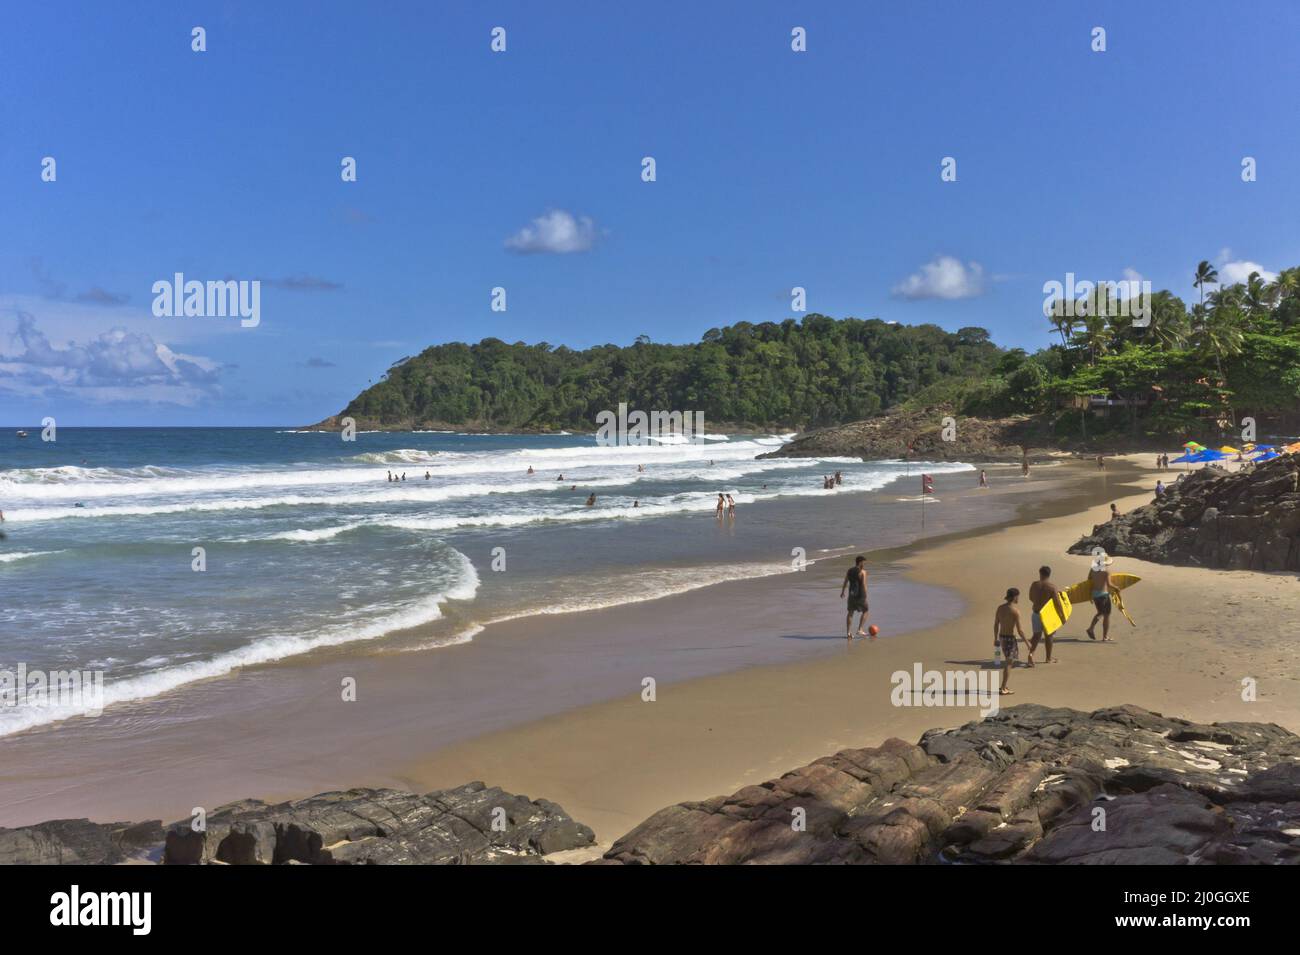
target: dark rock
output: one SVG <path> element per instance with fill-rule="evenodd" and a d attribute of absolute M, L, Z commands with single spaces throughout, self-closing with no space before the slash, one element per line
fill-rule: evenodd
<path fill-rule="evenodd" d="M 145 858 L 163 842 L 163 829 L 160 820 L 136 824 L 122 822 L 105 824 L 92 823 L 87 819 L 49 821 L 32 826 L 9 829 L 0 827 L 0 865 L 26 864 L 43 865 L 74 864 L 86 865 L 117 864 L 128 860 Z"/>
<path fill-rule="evenodd" d="M 1285 455 L 1233 474 L 1212 466 L 1191 472 L 1168 488 L 1163 497 L 1099 526 L 1069 549 L 1071 553 L 1086 554 L 1101 546 L 1108 554 L 1170 564 L 1262 571 L 1300 571 L 1300 461 L 1295 453 Z"/>
<path fill-rule="evenodd" d="M 273 805 L 248 800 L 219 808 L 207 816 L 205 830 L 196 833 L 188 820 L 168 828 L 163 862 L 171 864 L 222 862 L 232 864 L 279 864 L 293 862 L 312 864 L 465 864 L 537 862 L 547 853 L 590 845 L 594 840 L 592 830 L 573 821 L 560 807 L 545 800 L 534 801 L 477 783 L 422 795 L 393 790 L 354 790 L 326 793 L 301 800 Z M 500 832 L 494 826 L 494 819 L 500 820 Z"/>
<path fill-rule="evenodd" d="M 1049 438 L 1040 432 L 1040 423 L 1028 417 L 985 419 L 957 415 L 944 405 L 917 411 L 892 411 L 866 420 L 802 433 L 775 451 L 764 454 L 759 458 L 845 456 L 867 459 L 901 459 L 908 455 L 921 460 L 955 460 L 979 462 L 1011 462 L 1047 460 L 1051 454 L 1043 446 Z M 946 417 L 952 417 L 956 425 L 951 440 L 944 440 Z"/>
<path fill-rule="evenodd" d="M 458 864 L 539 863 L 549 853 L 588 846 L 595 840 L 591 829 L 572 820 L 559 806 L 543 799 L 534 801 L 477 783 L 422 795 L 393 790 L 358 789 L 326 793 L 300 800 L 272 805 L 249 799 L 219 807 L 207 815 L 204 831 L 194 831 L 188 819 L 163 829 L 160 822 L 99 824 L 83 820 L 61 820 L 15 829 L 0 829 L 0 864 L 114 864 L 138 857 L 171 864 Z"/>
<path fill-rule="evenodd" d="M 667 807 L 615 842 L 599 864 L 726 863 L 1026 863 L 1225 864 L 1300 862 L 1300 737 L 1272 724 L 1228 723 L 1206 725 L 1168 717 L 1133 706 L 1105 708 L 1091 713 L 1023 704 L 953 730 L 929 730 L 916 747 L 894 738 L 874 749 L 847 750 L 731 796 Z"/>

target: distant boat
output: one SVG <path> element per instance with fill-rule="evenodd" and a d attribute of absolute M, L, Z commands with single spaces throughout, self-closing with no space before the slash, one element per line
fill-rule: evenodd
<path fill-rule="evenodd" d="M 28 437 L 28 432 L 24 430 L 18 430 L 15 435 L 19 438 L 24 438 Z"/>

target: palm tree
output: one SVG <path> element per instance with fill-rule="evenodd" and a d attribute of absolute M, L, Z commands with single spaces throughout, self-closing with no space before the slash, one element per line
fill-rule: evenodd
<path fill-rule="evenodd" d="M 1067 348 L 1074 334 L 1076 323 L 1074 316 L 1066 313 L 1062 302 L 1058 301 L 1054 305 L 1052 314 L 1049 318 L 1050 325 L 1061 337 L 1063 345 Z"/>
<path fill-rule="evenodd" d="M 1208 313 L 1195 332 L 1195 342 L 1198 349 L 1208 356 L 1213 357 L 1219 377 L 1223 378 L 1222 359 L 1241 353 L 1244 336 L 1241 331 L 1242 313 L 1234 306 L 1225 306 Z"/>
<path fill-rule="evenodd" d="M 1200 290 L 1201 298 L 1201 304 L 1204 305 L 1205 297 L 1205 284 L 1217 284 L 1219 276 L 1216 269 L 1206 260 L 1202 260 L 1197 267 L 1194 276 L 1194 286 Z"/>
<path fill-rule="evenodd" d="M 1113 332 L 1107 318 L 1101 314 L 1090 313 L 1082 321 L 1083 328 L 1079 336 L 1089 353 L 1089 365 L 1095 364 L 1098 356 L 1105 352 L 1113 336 Z"/>
<path fill-rule="evenodd" d="M 1243 286 L 1239 284 L 1228 286 L 1223 286 L 1208 295 L 1206 300 L 1212 310 L 1217 310 L 1223 308 L 1239 308 L 1244 302 L 1244 293 Z"/>
<path fill-rule="evenodd" d="M 1295 294 L 1300 286 L 1300 268 L 1293 268 L 1280 271 L 1274 281 L 1267 286 L 1267 291 L 1271 293 L 1274 302 L 1279 304 L 1285 299 Z"/>
<path fill-rule="evenodd" d="M 1248 316 L 1253 319 L 1267 314 L 1273 299 L 1272 286 L 1265 283 L 1259 272 L 1253 270 L 1248 277 L 1242 298 L 1242 302 L 1246 309 Z"/>
<path fill-rule="evenodd" d="M 1287 328 L 1296 316 L 1300 302 L 1296 295 L 1300 292 L 1300 267 L 1282 270 L 1267 289 L 1271 296 L 1275 310 L 1275 314 L 1283 328 Z"/>
<path fill-rule="evenodd" d="M 1237 307 L 1225 305 L 1214 310 L 1204 317 L 1195 333 L 1196 345 L 1203 354 L 1213 357 L 1218 377 L 1217 387 L 1222 387 L 1225 380 L 1222 365 L 1223 358 L 1234 356 L 1242 351 L 1244 337 L 1241 330 L 1243 315 Z M 1229 419 L 1235 423 L 1235 413 L 1229 405 Z"/>
<path fill-rule="evenodd" d="M 1181 301 L 1165 289 L 1151 295 L 1150 310 L 1150 322 L 1146 330 L 1146 339 L 1164 350 L 1176 349 L 1182 346 L 1190 334 L 1186 312 Z"/>

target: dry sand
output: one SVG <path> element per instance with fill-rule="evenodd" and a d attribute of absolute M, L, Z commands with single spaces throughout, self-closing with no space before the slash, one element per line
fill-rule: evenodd
<path fill-rule="evenodd" d="M 408 786 L 425 791 L 478 778 L 513 791 L 549 798 L 595 829 L 599 841 L 608 843 L 665 805 L 735 791 L 846 747 L 874 746 L 892 735 L 913 741 L 931 727 L 957 725 L 979 717 L 975 706 L 933 708 L 892 706 L 890 675 L 920 663 L 927 669 L 970 669 L 990 665 L 993 611 L 1009 585 L 1026 591 L 1040 564 L 1050 564 L 1057 582 L 1067 586 L 1087 576 L 1088 559 L 1066 554 L 1066 547 L 1109 516 L 1108 505 L 918 548 L 907 560 L 907 578 L 956 589 L 967 607 L 958 619 L 893 640 L 857 641 L 832 657 L 804 662 L 757 667 L 658 688 L 656 701 L 645 703 L 637 693 L 445 747 L 397 774 Z M 1293 637 L 1300 599 L 1295 576 L 1169 567 L 1120 558 L 1111 570 L 1136 573 L 1144 580 L 1126 596 L 1136 629 L 1115 615 L 1110 645 L 1092 641 L 1083 634 L 1091 613 L 1080 607 L 1056 640 L 1057 663 L 1026 668 L 1014 670 L 1007 704 L 1030 702 L 1088 710 L 1126 702 L 1197 720 L 1270 721 L 1300 731 L 1300 651 Z M 819 570 L 826 588 L 837 591 L 842 567 Z M 1126 461 L 1154 472 L 1154 455 L 1132 455 Z M 1243 679 L 1257 681 L 1257 701 L 1243 701 Z M 1149 493 L 1117 500 L 1122 511 L 1146 502 Z M 1153 487 L 1156 474 L 1143 474 L 1142 483 Z"/>

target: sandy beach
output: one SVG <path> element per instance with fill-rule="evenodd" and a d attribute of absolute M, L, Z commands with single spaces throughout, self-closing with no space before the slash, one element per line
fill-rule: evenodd
<path fill-rule="evenodd" d="M 489 780 L 513 791 L 547 795 L 593 827 L 605 844 L 666 804 L 734 791 L 843 748 L 875 745 L 892 736 L 914 740 L 931 727 L 958 725 L 979 716 L 975 708 L 900 708 L 890 704 L 891 674 L 920 663 L 929 668 L 991 666 L 992 613 L 1009 585 L 1026 591 L 1041 563 L 1052 565 L 1054 580 L 1067 585 L 1087 576 L 1087 560 L 1065 553 L 1068 546 L 1109 515 L 1109 502 L 1066 514 L 919 547 L 905 559 L 907 580 L 956 590 L 966 607 L 957 618 L 895 640 L 857 641 L 824 660 L 760 667 L 676 685 L 648 704 L 635 694 L 445 748 L 413 764 L 401 777 L 408 786 L 427 790 L 471 778 Z M 1112 567 L 1144 578 L 1127 600 L 1137 628 L 1115 616 L 1112 645 L 1089 640 L 1082 632 L 1092 614 L 1076 613 L 1056 641 L 1057 664 L 1045 665 L 1040 647 L 1037 667 L 1014 670 L 1009 700 L 1088 709 L 1126 702 L 1197 720 L 1253 720 L 1300 728 L 1300 652 L 1287 632 L 1300 603 L 1293 576 L 1159 566 L 1125 559 Z M 1144 484 L 1155 485 L 1154 455 L 1129 455 Z M 1150 500 L 1145 492 L 1115 499 L 1121 511 Z M 1242 679 L 1257 680 L 1258 701 L 1242 702 Z M 840 621 L 830 609 L 814 626 L 832 634 Z M 821 584 L 834 589 L 844 568 L 826 566 Z M 1116 474 L 1096 473 L 1095 481 L 1115 480 Z"/>
<path fill-rule="evenodd" d="M 393 786 L 425 791 L 477 780 L 557 802 L 608 843 L 666 804 L 734 791 L 845 747 L 875 745 L 892 735 L 913 741 L 926 729 L 978 719 L 976 706 L 898 707 L 891 702 L 891 674 L 899 670 L 992 668 L 992 613 L 1008 585 L 1026 590 L 1040 564 L 1049 563 L 1064 586 L 1086 576 L 1087 560 L 1066 554 L 1067 547 L 1107 516 L 1112 499 L 1123 509 L 1144 502 L 1155 479 L 1152 456 L 1131 456 L 1104 472 L 1075 461 L 1037 470 L 1028 482 L 1011 469 L 991 469 L 992 488 L 978 491 L 972 474 L 950 477 L 930 520 L 940 534 L 906 546 L 874 550 L 851 533 L 851 497 L 821 505 L 847 508 L 844 544 L 797 573 L 720 584 L 658 600 L 590 612 L 519 619 L 492 626 L 463 646 L 424 652 L 347 655 L 254 668 L 91 719 L 0 740 L 8 773 L 0 825 L 85 815 L 100 820 L 184 817 L 191 809 L 243 798 L 282 799 L 353 786 Z M 1058 663 L 1014 670 L 1008 703 L 1035 702 L 1085 709 L 1125 702 L 1200 720 L 1256 720 L 1300 727 L 1299 658 L 1282 625 L 1300 605 L 1291 576 L 1165 567 L 1124 560 L 1113 567 L 1144 578 L 1128 600 L 1137 629 L 1116 618 L 1113 645 L 1090 641 L 1082 633 L 1090 614 L 1078 612 L 1055 643 Z M 872 620 L 883 628 L 879 640 L 845 642 L 839 584 L 854 551 L 870 552 Z M 972 530 L 958 515 L 1016 515 Z M 340 681 L 357 680 L 358 702 L 340 704 Z M 1257 680 L 1258 701 L 1242 702 L 1241 680 Z M 656 681 L 656 700 L 641 700 L 646 677 Z M 167 710 L 164 731 L 150 717 Z"/>

